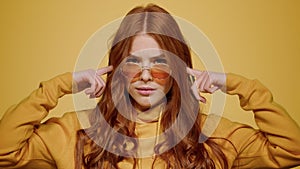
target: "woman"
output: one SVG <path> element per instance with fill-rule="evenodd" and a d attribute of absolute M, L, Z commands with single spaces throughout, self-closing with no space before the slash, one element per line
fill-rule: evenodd
<path fill-rule="evenodd" d="M 280 168 L 300 165 L 300 131 L 299 127 L 282 108 L 273 102 L 271 93 L 256 80 L 249 80 L 238 75 L 207 72 L 203 72 L 192 69 L 191 55 L 177 24 L 171 16 L 163 9 L 155 5 L 149 5 L 145 7 L 136 7 L 129 12 L 122 22 L 115 36 L 109 55 L 109 66 L 96 70 L 88 70 L 72 73 L 66 73 L 44 82 L 27 98 L 7 111 L 0 123 L 0 132 L 2 137 L 0 143 L 0 168 L 60 168 L 64 169 L 73 168 L 137 168 L 141 169 L 150 168 Z M 242 108 L 253 111 L 259 130 L 221 118 L 221 120 L 215 132 L 210 136 L 203 135 L 201 129 L 207 116 L 202 114 L 199 107 L 199 101 L 205 102 L 205 98 L 199 95 L 198 91 L 212 93 L 220 89 L 225 93 L 239 95 Z M 96 109 L 78 112 L 78 117 L 87 119 L 89 125 L 80 125 L 75 112 L 67 113 L 61 118 L 52 118 L 41 125 L 41 121 L 57 103 L 59 98 L 66 94 L 75 93 L 83 90 L 91 97 L 101 97 Z M 107 73 L 106 82 L 100 77 Z M 195 77 L 195 81 L 190 78 Z"/>

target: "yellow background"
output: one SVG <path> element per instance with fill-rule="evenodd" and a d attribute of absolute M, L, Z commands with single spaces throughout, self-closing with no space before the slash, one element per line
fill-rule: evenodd
<path fill-rule="evenodd" d="M 300 108 L 299 104 L 300 86 L 299 74 L 300 70 L 299 60 L 300 48 L 300 1 L 294 0 L 262 0 L 193 1 L 162 1 L 151 1 L 160 5 L 166 9 L 172 14 L 179 16 L 194 24 L 205 33 L 214 45 L 220 56 L 226 72 L 234 72 L 250 78 L 257 78 L 271 90 L 275 100 L 285 107 L 295 121 L 300 125 Z M 135 6 L 149 3 L 150 1 L 139 1 L 135 0 L 121 1 L 112 0 L 108 1 L 92 1 L 72 0 L 68 1 L 36 0 L 17 1 L 1 0 L 0 5 L 0 19 L 1 23 L 0 32 L 0 76 L 1 80 L 0 87 L 0 118 L 8 107 L 19 102 L 38 86 L 39 82 L 50 78 L 61 73 L 73 71 L 76 60 L 81 49 L 90 36 L 101 27 L 113 20 L 123 16 L 128 11 Z M 254 125 L 252 114 L 248 112 L 243 112 L 239 106 L 237 97 L 228 96 L 224 115 L 232 120 Z M 63 97 L 58 106 L 51 112 L 51 116 L 61 116 L 63 112 L 72 111 L 72 96 Z"/>

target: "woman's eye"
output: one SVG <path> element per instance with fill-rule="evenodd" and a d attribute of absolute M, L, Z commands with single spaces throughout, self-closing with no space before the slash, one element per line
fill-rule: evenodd
<path fill-rule="evenodd" d="M 167 60 L 163 58 L 159 58 L 154 60 L 154 64 L 167 64 Z"/>
<path fill-rule="evenodd" d="M 126 63 L 139 63 L 138 59 L 134 58 L 128 58 L 126 61 Z"/>

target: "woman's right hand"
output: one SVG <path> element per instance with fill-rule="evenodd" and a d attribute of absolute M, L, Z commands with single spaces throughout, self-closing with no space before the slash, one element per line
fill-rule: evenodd
<path fill-rule="evenodd" d="M 105 88 L 105 83 L 101 76 L 113 70 L 113 66 L 106 66 L 108 67 L 101 68 L 97 70 L 94 70 L 90 69 L 73 73 L 73 79 L 75 87 L 73 92 L 79 92 L 85 90 L 85 93 L 90 96 L 90 98 L 100 97 L 103 92 Z"/>

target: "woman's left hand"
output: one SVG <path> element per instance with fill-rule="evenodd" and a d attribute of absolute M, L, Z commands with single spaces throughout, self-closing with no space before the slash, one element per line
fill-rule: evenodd
<path fill-rule="evenodd" d="M 224 88 L 226 84 L 226 74 L 224 73 L 211 72 L 207 71 L 202 71 L 194 69 L 188 68 L 187 66 L 187 73 L 195 77 L 195 80 L 191 88 L 193 93 L 197 100 L 202 101 L 200 102 L 206 103 L 206 99 L 202 96 L 201 96 L 199 92 L 209 93 L 213 94 L 216 90 Z"/>

